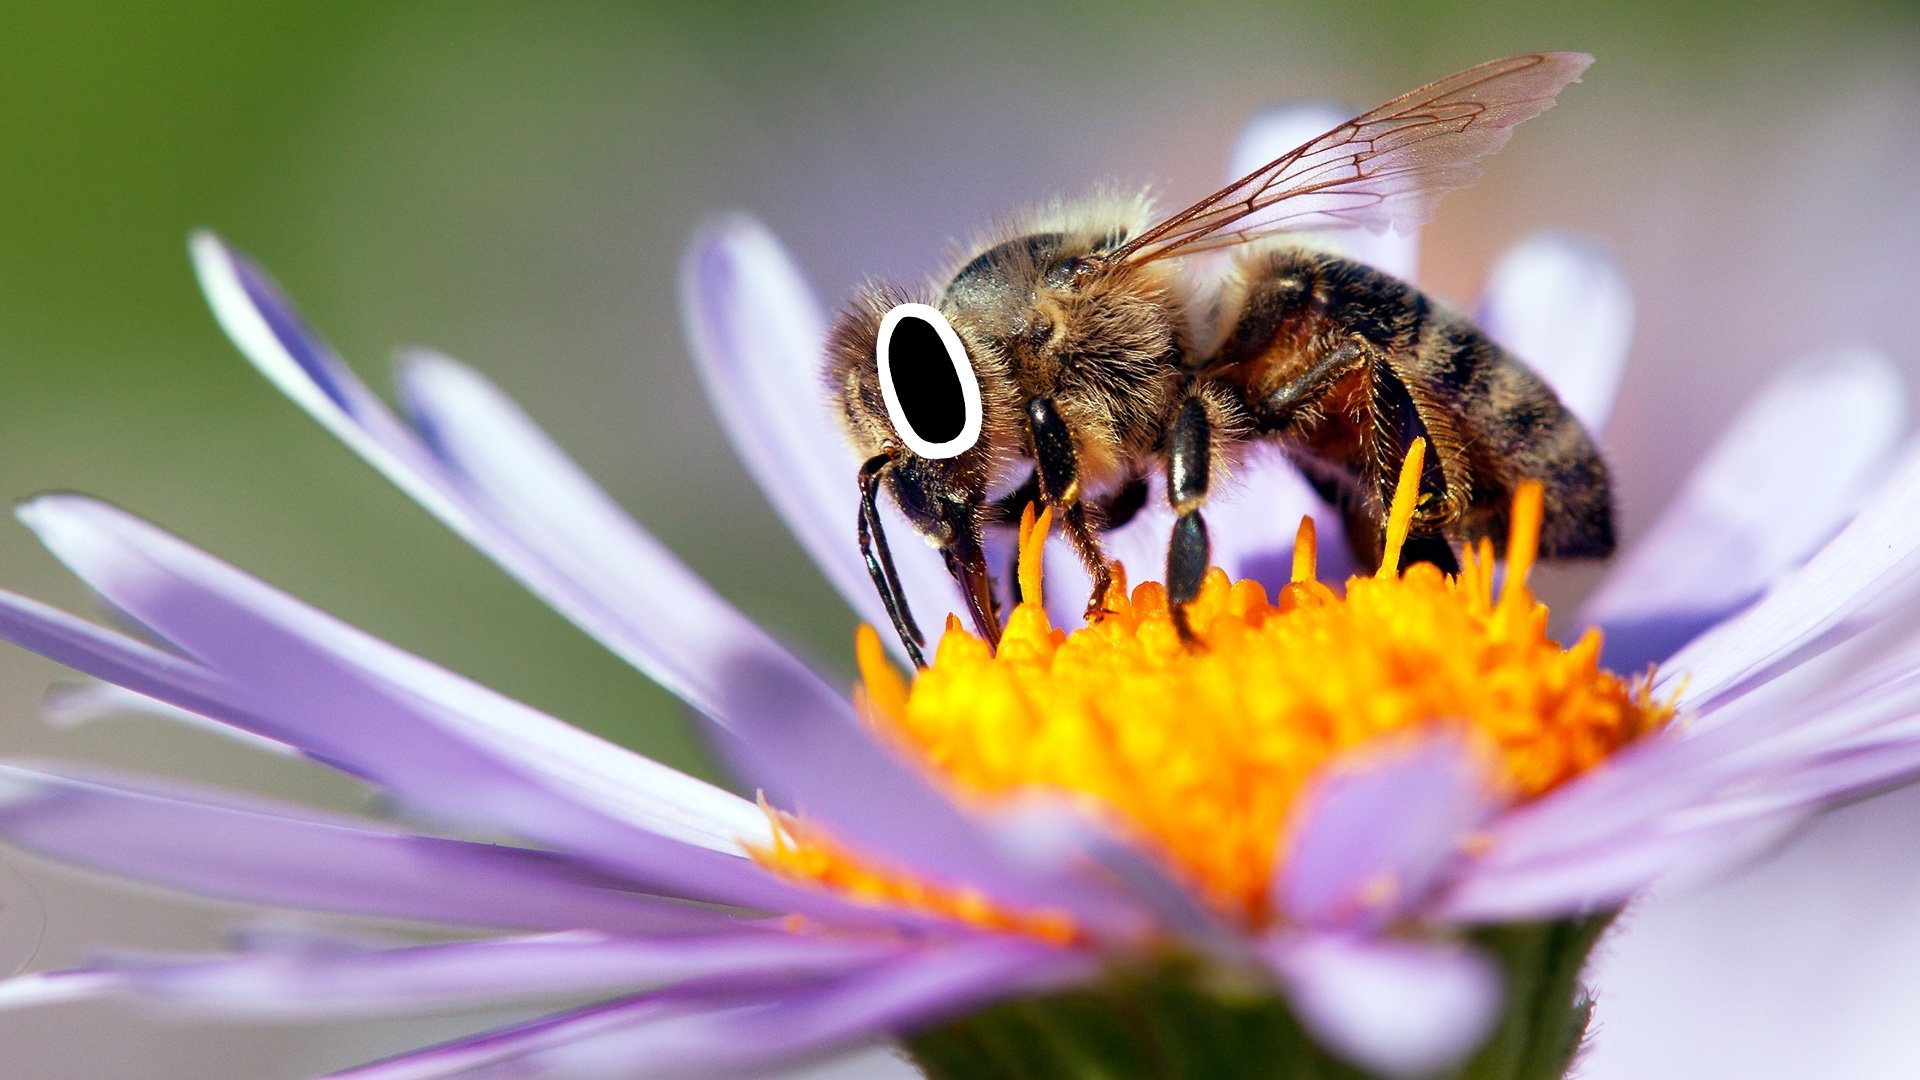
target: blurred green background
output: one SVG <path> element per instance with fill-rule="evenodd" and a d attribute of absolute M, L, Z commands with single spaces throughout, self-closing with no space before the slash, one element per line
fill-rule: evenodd
<path fill-rule="evenodd" d="M 667 762 L 710 769 L 677 706 L 538 604 L 399 496 L 246 368 L 204 313 L 183 254 L 187 229 L 209 225 L 266 263 L 359 372 L 384 391 L 393 346 L 429 343 L 473 364 L 503 385 L 622 502 L 720 589 L 829 669 L 845 673 L 851 621 L 734 463 L 693 382 L 675 308 L 678 255 L 705 216 L 743 207 L 773 224 L 830 303 L 868 274 L 913 279 L 934 269 L 948 243 L 1019 203 L 1117 178 L 1195 197 L 1214 185 L 1240 119 L 1274 100 L 1330 96 L 1365 106 L 1473 62 L 1513 52 L 1577 47 L 1600 61 L 1555 112 L 1525 129 L 1475 189 L 1448 198 L 1426 237 L 1424 281 L 1466 302 L 1497 252 L 1534 229 L 1565 226 L 1599 234 L 1620 254 L 1643 305 L 1635 359 L 1610 435 L 1629 537 L 1645 525 L 1716 430 L 1764 373 L 1825 344 L 1868 343 L 1919 372 L 1920 18 L 1906 2 L 1750 5 L 1455 6 L 1372 0 L 1330 4 L 772 5 L 8 3 L 0 19 L 0 493 L 77 488 L 126 506 L 346 619 Z M 20 1077 L 296 1076 L 420 1039 L 420 1031 L 223 1033 L 227 1071 L 204 1072 L 202 1037 L 133 1023 L 128 1013 L 93 1008 L 0 1020 Z M 52 734 L 32 714 L 56 667 L 11 653 L 0 658 L 0 747 L 146 767 L 343 804 L 357 796 L 332 778 L 132 720 Z M 34 964 L 73 961 L 88 943 L 201 946 L 224 915 L 22 865 L 50 923 Z M 85 611 L 88 600 L 20 528 L 0 530 L 5 586 Z M 118 1035 L 68 1041 L 109 1018 Z"/>

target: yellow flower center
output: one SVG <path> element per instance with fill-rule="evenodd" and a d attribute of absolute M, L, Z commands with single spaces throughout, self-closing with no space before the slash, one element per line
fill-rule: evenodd
<path fill-rule="evenodd" d="M 1301 522 L 1292 582 L 1271 599 L 1260 584 L 1212 571 L 1188 613 L 1198 644 L 1181 643 L 1161 584 L 1116 585 L 1106 614 L 1071 634 L 1054 628 L 1037 599 L 1048 514 L 1022 521 L 1019 565 L 1023 602 L 1012 612 L 997 653 L 951 620 L 932 665 L 909 684 L 887 661 L 876 634 L 864 626 L 857 641 L 866 716 L 877 731 L 964 801 L 985 804 L 1036 789 L 1068 794 L 1132 835 L 1219 912 L 1253 927 L 1274 921 L 1268 895 L 1300 799 L 1330 762 L 1351 750 L 1445 724 L 1461 728 L 1482 750 L 1503 799 L 1530 799 L 1600 763 L 1619 747 L 1662 726 L 1673 710 L 1650 698 L 1651 674 L 1631 682 L 1599 667 L 1600 634 L 1590 629 L 1569 649 L 1546 637 L 1548 611 L 1526 588 L 1541 517 L 1541 489 L 1531 484 L 1516 493 L 1504 587 L 1495 593 L 1491 542 L 1467 552 L 1457 578 L 1426 564 L 1397 568 L 1412 514 L 1422 446 L 1415 444 L 1390 514 L 1386 560 L 1378 575 L 1349 579 L 1343 597 L 1315 579 L 1312 519 Z M 902 904 L 980 925 L 1064 939 L 1075 932 L 1057 913 L 1009 911 L 963 883 L 923 881 L 859 858 L 804 821 L 775 813 L 780 840 L 755 856 L 784 874 L 877 902 Z"/>

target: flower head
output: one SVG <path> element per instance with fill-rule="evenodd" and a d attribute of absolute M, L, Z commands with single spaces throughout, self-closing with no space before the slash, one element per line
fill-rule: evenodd
<path fill-rule="evenodd" d="M 1459 740 L 1488 808 L 1530 800 L 1601 764 L 1613 751 L 1660 728 L 1672 712 L 1650 698 L 1646 679 L 1636 685 L 1599 667 L 1600 634 L 1591 630 L 1570 650 L 1545 637 L 1546 614 L 1524 585 L 1540 509 L 1538 487 L 1523 488 L 1503 591 L 1494 593 L 1490 546 L 1469 556 L 1458 579 L 1425 564 L 1350 580 L 1337 592 L 1313 578 L 1313 521 L 1303 521 L 1295 577 L 1272 601 L 1258 582 L 1212 574 L 1191 612 L 1198 647 L 1182 643 L 1170 617 L 1165 590 L 1151 581 L 1117 600 L 1097 623 L 1065 634 L 1034 599 L 1014 609 L 997 651 L 963 630 L 950 628 L 931 667 L 908 684 L 885 661 L 873 630 L 863 630 L 860 652 L 868 717 L 882 739 L 896 746 L 961 797 L 987 807 L 1037 790 L 1069 794 L 1142 844 L 1218 915 L 1257 931 L 1285 925 L 1286 841 L 1335 762 L 1390 755 L 1426 739 Z M 808 881 L 858 880 L 870 896 L 885 897 L 878 878 L 853 871 L 820 846 L 788 839 L 762 859 Z M 1029 515 L 1022 530 L 1023 596 L 1041 596 L 1039 562 L 1049 514 Z M 1400 885 L 1384 876 L 1354 901 L 1390 901 Z M 1403 540 L 1409 511 L 1390 526 L 1393 546 Z M 999 926 L 1018 928 L 1020 922 L 982 908 Z M 1034 929 L 1056 937 L 1061 927 L 1043 922 Z M 1421 455 L 1414 452 L 1406 475 L 1417 476 Z"/>
<path fill-rule="evenodd" d="M 1307 497 L 1287 470 L 1255 463 L 1215 518 L 1217 575 L 1195 611 L 1202 647 L 1182 648 L 1152 583 L 1117 593 L 1105 619 L 1078 627 L 1076 578 L 1045 560 L 1043 522 L 1019 537 L 1024 597 L 997 655 L 951 624 L 929 671 L 908 684 L 866 635 L 855 695 L 832 688 L 688 573 L 481 377 L 440 355 L 410 356 L 401 372 L 403 419 L 351 375 L 254 264 L 204 235 L 193 255 L 218 319 L 254 365 L 363 457 L 559 610 L 699 710 L 762 804 L 651 763 L 340 623 L 122 511 L 70 494 L 32 500 L 20 517 L 138 633 L 130 635 L 0 593 L 0 635 L 125 689 L 147 708 L 346 772 L 388 796 L 412 827 L 142 777 L 60 766 L 0 766 L 0 833 L 22 847 L 175 889 L 286 908 L 491 931 L 433 945 L 244 940 L 233 954 L 183 963 L 100 963 L 0 983 L 0 1002 L 18 1004 L 115 992 L 213 1014 L 376 1015 L 539 999 L 598 1003 L 344 1073 L 355 1077 L 692 1075 L 758 1067 L 895 1034 L 938 1076 L 976 1065 L 1032 1075 L 1019 1042 L 976 1037 L 1038 1027 L 1073 1046 L 1094 1027 L 1140 1052 L 1205 1054 L 1204 1038 L 1150 1024 L 1113 1032 L 1113 1010 L 1195 1009 L 1251 1039 L 1297 1038 L 1380 1075 L 1444 1072 L 1484 1043 L 1557 1071 L 1579 1039 L 1578 962 L 1605 916 L 1662 874 L 1747 850 L 1829 803 L 1920 772 L 1920 652 L 1892 618 L 1920 588 L 1920 455 L 1894 462 L 1883 367 L 1856 359 L 1800 370 L 1766 396 L 1581 614 L 1586 630 L 1562 649 L 1527 586 L 1534 509 L 1522 501 L 1503 583 L 1484 549 L 1453 580 L 1418 565 L 1332 587 L 1317 581 L 1314 536 L 1339 529 L 1323 514 L 1294 537 Z M 852 542 L 853 471 L 813 395 L 821 313 L 778 247 L 758 226 L 732 219 L 705 233 L 688 262 L 689 324 L 724 422 L 797 535 L 869 623 L 883 623 Z M 1625 297 L 1606 262 L 1580 245 L 1551 239 L 1523 247 L 1495 277 L 1484 321 L 1548 376 L 1580 371 L 1567 403 L 1597 426 L 1620 358 Z M 1167 517 L 1149 513 L 1114 540 L 1131 565 L 1153 565 Z M 902 547 L 899 574 L 914 596 L 953 595 L 940 566 Z M 1501 1009 L 1503 974 L 1541 989 L 1524 1010 Z M 1766 484 L 1799 468 L 1827 481 L 1818 494 Z M 1780 429 L 1832 435 L 1786 449 Z"/>

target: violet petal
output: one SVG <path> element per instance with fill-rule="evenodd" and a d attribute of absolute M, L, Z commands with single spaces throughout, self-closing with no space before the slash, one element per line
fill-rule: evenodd
<path fill-rule="evenodd" d="M 1607 632 L 1607 662 L 1617 670 L 1634 670 L 1663 659 L 1703 631 L 1755 600 L 1771 583 L 1800 564 L 1858 510 L 1872 483 L 1884 474 L 1905 420 L 1904 393 L 1897 375 L 1883 358 L 1865 352 L 1845 352 L 1804 362 L 1775 378 L 1726 430 L 1660 519 L 1618 562 L 1582 610 L 1580 621 L 1602 627 Z"/>
<path fill-rule="evenodd" d="M 1488 279 L 1479 314 L 1480 325 L 1498 342 L 1544 378 L 1563 402 L 1591 433 L 1604 430 L 1626 365 L 1634 319 L 1632 295 L 1616 263 L 1595 241 L 1566 234 L 1548 233 L 1526 240 L 1503 255 Z"/>
<path fill-rule="evenodd" d="M 693 239 L 682 268 L 682 302 L 687 334 L 710 401 L 738 455 L 802 545 L 851 606 L 870 626 L 890 625 L 861 560 L 856 539 L 858 461 L 848 447 L 822 378 L 826 332 L 822 308 L 782 245 L 762 224 L 744 215 L 729 215 L 709 224 Z M 960 610 L 958 592 L 937 554 L 919 539 L 886 497 L 882 510 L 903 587 L 932 646 L 941 633 L 944 612 Z"/>
<path fill-rule="evenodd" d="M 1683 708 L 1696 708 L 1755 679 L 1829 649 L 1873 625 L 1870 613 L 1892 609 L 1910 597 L 1920 575 L 1920 533 L 1912 525 L 1920 516 L 1920 442 L 1911 443 L 1859 515 L 1800 568 L 1774 585 L 1760 601 L 1703 634 L 1664 663 L 1656 695 L 1684 686 L 1677 703 Z"/>
<path fill-rule="evenodd" d="M 1624 748 L 1599 767 L 1502 816 L 1488 831 L 1500 860 L 1517 864 L 1587 847 L 1645 828 L 1659 818 L 1739 801 L 1751 804 L 1754 792 L 1788 793 L 1798 788 L 1795 776 L 1853 752 L 1914 737 L 1920 730 L 1910 719 L 1920 711 L 1920 639 L 1903 620 L 1892 620 L 1833 649 L 1809 670 L 1792 672 L 1746 692 L 1718 700 L 1653 737 Z M 1882 638 L 1890 634 L 1897 641 L 1890 649 Z"/>
<path fill-rule="evenodd" d="M 660 934 L 710 931 L 736 921 L 725 913 L 631 892 L 616 878 L 549 852 L 407 834 L 361 820 L 259 799 L 96 770 L 55 772 L 0 765 L 0 831 L 11 843 L 67 862 L 193 893 L 264 905 L 410 921 L 534 929 L 597 929 L 615 933 Z"/>
<path fill-rule="evenodd" d="M 1460 858 L 1463 842 L 1496 810 L 1493 781 L 1477 751 L 1455 732 L 1440 732 L 1418 742 L 1356 751 L 1340 759 L 1303 798 L 1293 834 L 1287 841 L 1274 888 L 1276 911 L 1290 922 L 1314 928 L 1377 929 L 1423 902 L 1442 870 Z"/>
<path fill-rule="evenodd" d="M 703 987 L 753 990 L 821 980 L 882 961 L 906 946 L 873 940 L 815 938 L 759 929 L 724 934 L 649 940 L 579 932 L 457 942 L 381 950 L 332 948 L 314 952 L 266 951 L 182 962 L 96 963 L 13 991 L 0 982 L 0 1007 L 80 996 L 81 987 L 133 996 L 151 1004 L 219 1018 L 314 1019 L 398 1015 L 479 1008 L 543 999 L 621 994 L 698 980 Z"/>
<path fill-rule="evenodd" d="M 57 685 L 50 689 L 42 703 L 41 718 L 57 728 L 75 727 L 108 717 L 135 715 L 166 720 L 221 736 L 276 756 L 299 757 L 304 755 L 299 748 L 255 734 L 113 683 L 91 680 L 83 683 Z"/>
<path fill-rule="evenodd" d="M 334 1075 L 333 1080 L 429 1080 L 482 1074 L 481 1069 L 512 1069 L 516 1076 L 561 1075 L 576 1079 L 728 1075 L 888 1037 L 998 998 L 1051 989 L 1089 977 L 1093 966 L 1089 957 L 1016 939 L 978 938 L 964 944 L 928 947 L 816 988 L 756 995 L 732 995 L 709 1000 L 672 992 L 620 1000 L 447 1044 Z"/>
<path fill-rule="evenodd" d="M 1433 917 L 1463 923 L 1503 923 L 1583 915 L 1616 908 L 1657 881 L 1679 872 L 1701 875 L 1719 871 L 1777 841 L 1806 819 L 1805 809 L 1771 813 L 1689 817 L 1683 814 L 1654 820 L 1595 844 L 1556 851 L 1525 863 L 1509 864 L 1502 856 L 1498 839 L 1493 840 L 1490 857 L 1459 880 L 1431 910 Z"/>
<path fill-rule="evenodd" d="M 1465 947 L 1323 934 L 1295 934 L 1272 941 L 1263 951 L 1291 998 L 1296 1012 L 1321 1045 L 1375 1073 L 1391 1077 L 1422 1077 L 1444 1072 L 1478 1046 L 1496 1022 L 1501 992 L 1499 975 L 1493 964 L 1479 952 Z"/>
<path fill-rule="evenodd" d="M 739 837 L 765 836 L 765 818 L 750 804 L 526 708 L 322 614 L 115 508 L 74 496 L 48 496 L 26 505 L 19 512 L 56 554 L 123 613 L 214 669 L 242 710 L 238 715 L 212 714 L 374 780 L 414 807 L 450 820 L 505 827 L 621 868 L 640 883 L 691 897 L 752 905 L 788 893 L 740 856 Z M 132 687 L 169 701 L 164 688 Z M 682 839 L 665 835 L 664 828 L 680 823 Z M 174 704 L 201 712 L 199 703 L 173 699 Z"/>
<path fill-rule="evenodd" d="M 637 1025 L 670 1018 L 690 1008 L 700 999 L 672 989 L 637 997 L 626 997 L 548 1016 L 512 1026 L 486 1030 L 472 1036 L 413 1051 L 327 1075 L 322 1080 L 506 1080 L 529 1080 L 541 1074 L 525 1061 L 533 1055 L 553 1047 L 619 1033 Z"/>
<path fill-rule="evenodd" d="M 924 949 L 824 985 L 721 1008 L 689 1012 L 673 1020 L 561 1044 L 519 1064 L 585 1080 L 611 1080 L 636 1074 L 647 1077 L 727 1076 L 871 1042 L 953 1016 L 985 1002 L 1049 990 L 1086 979 L 1094 968 L 1089 957 L 1014 939 L 981 939 L 965 944 Z"/>
<path fill-rule="evenodd" d="M 646 531 L 637 525 L 496 387 L 466 366 L 438 354 L 419 350 L 403 359 L 399 381 L 401 398 L 447 484 L 473 512 L 565 577 L 566 587 L 595 609 L 594 625 L 619 628 L 619 637 L 637 651 L 628 658 L 660 680 L 663 685 L 722 725 L 734 725 L 742 715 L 779 707 L 847 713 L 844 701 L 756 625 L 730 606 Z M 726 668 L 740 662 L 776 668 L 789 697 L 772 700 L 740 695 Z"/>

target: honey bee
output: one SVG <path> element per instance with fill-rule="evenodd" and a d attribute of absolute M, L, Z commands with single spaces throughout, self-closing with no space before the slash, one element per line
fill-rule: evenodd
<path fill-rule="evenodd" d="M 858 542 L 896 632 L 917 665 L 924 641 L 904 598 L 875 503 L 883 483 L 911 524 L 941 551 L 980 636 L 996 644 L 1000 622 L 982 532 L 1035 500 L 1048 506 L 1094 582 L 1087 615 L 1102 612 L 1112 577 L 1098 534 L 1126 522 L 1146 501 L 1148 475 L 1160 473 L 1174 514 L 1165 579 L 1177 629 L 1191 643 L 1186 613 L 1211 559 L 1203 508 L 1212 481 L 1256 438 L 1275 441 L 1344 519 L 1355 554 L 1367 566 L 1380 561 L 1387 505 L 1409 446 L 1428 441 L 1407 558 L 1457 570 L 1460 545 L 1505 537 L 1512 489 L 1527 478 L 1545 485 L 1542 557 L 1605 557 L 1614 546 L 1608 472 L 1588 434 L 1543 381 L 1460 314 L 1381 270 L 1302 243 L 1242 245 L 1296 231 L 1422 223 L 1439 195 L 1476 179 L 1479 159 L 1502 147 L 1516 124 L 1541 112 L 1592 62 L 1584 53 L 1543 53 L 1485 62 L 1394 99 L 1323 134 L 1156 224 L 1143 198 L 1060 206 L 994 237 L 927 294 L 871 285 L 855 296 L 830 332 L 824 377 L 860 459 Z M 1189 256 L 1236 248 L 1235 259 L 1206 302 L 1197 275 L 1179 270 Z"/>

